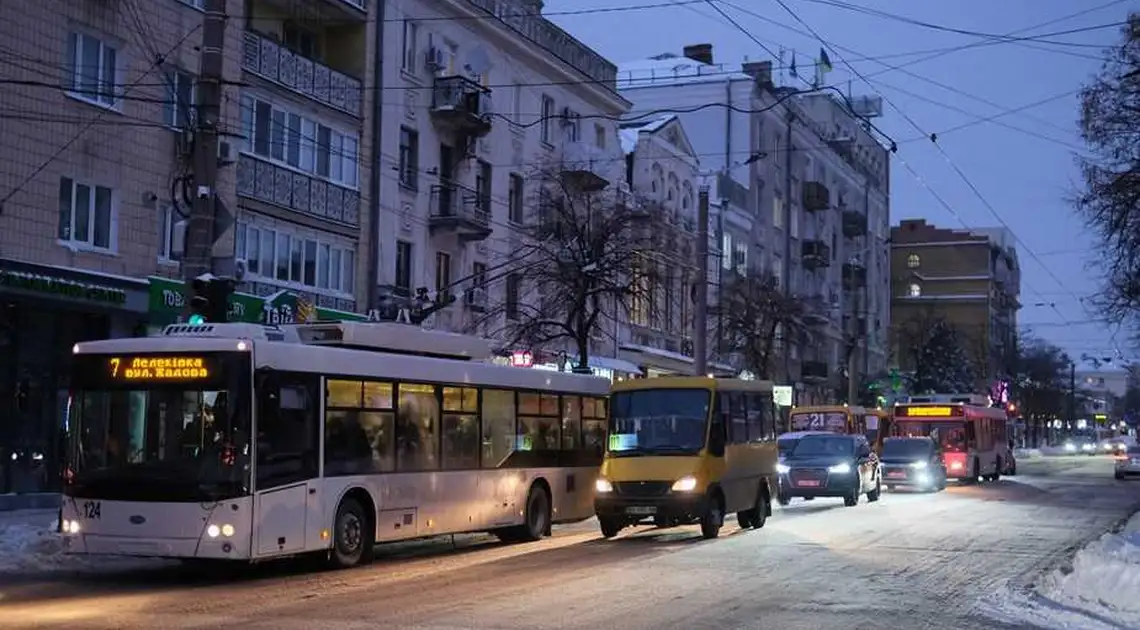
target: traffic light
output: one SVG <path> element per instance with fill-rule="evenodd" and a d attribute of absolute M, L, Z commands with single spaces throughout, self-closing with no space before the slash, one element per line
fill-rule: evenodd
<path fill-rule="evenodd" d="M 234 282 L 230 279 L 210 276 L 195 278 L 192 282 L 192 296 L 190 300 L 190 313 L 188 317 L 188 324 L 197 325 L 208 322 L 223 323 L 228 321 L 229 298 L 234 289 Z"/>

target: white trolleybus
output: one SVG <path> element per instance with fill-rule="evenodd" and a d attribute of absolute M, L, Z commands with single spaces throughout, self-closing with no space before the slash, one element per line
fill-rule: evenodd
<path fill-rule="evenodd" d="M 86 342 L 76 345 L 68 419 L 69 451 L 64 483 L 62 527 L 68 552 L 251 562 L 309 553 L 325 555 L 334 566 L 351 566 L 371 560 L 375 543 L 466 532 L 490 531 L 506 541 L 532 541 L 549 534 L 551 525 L 593 517 L 593 490 L 604 447 L 608 382 L 604 378 L 492 365 L 490 345 L 485 340 L 398 324 L 329 323 L 281 327 L 248 324 L 172 325 L 155 337 Z"/>

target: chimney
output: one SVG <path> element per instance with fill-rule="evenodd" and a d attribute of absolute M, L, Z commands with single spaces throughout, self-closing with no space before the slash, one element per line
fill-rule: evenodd
<path fill-rule="evenodd" d="M 772 78 L 772 65 L 771 61 L 755 61 L 753 62 L 745 62 L 742 66 L 742 72 L 747 75 L 753 78 L 756 85 L 762 88 L 768 88 L 773 85 Z"/>
<path fill-rule="evenodd" d="M 697 62 L 711 65 L 713 63 L 712 44 L 696 44 L 683 47 L 683 56 Z"/>

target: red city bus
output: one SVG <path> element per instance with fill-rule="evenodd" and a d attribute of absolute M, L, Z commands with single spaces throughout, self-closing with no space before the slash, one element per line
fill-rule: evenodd
<path fill-rule="evenodd" d="M 1004 409 L 964 403 L 910 403 L 896 405 L 891 430 L 892 436 L 903 437 L 929 436 L 940 445 L 949 478 L 969 483 L 984 479 L 993 481 L 998 480 L 1008 463 L 1002 460 L 1008 451 L 1006 431 L 1008 415 Z"/>

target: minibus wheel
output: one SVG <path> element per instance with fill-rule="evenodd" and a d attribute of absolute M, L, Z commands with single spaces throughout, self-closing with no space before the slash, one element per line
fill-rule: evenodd
<path fill-rule="evenodd" d="M 708 508 L 701 517 L 700 522 L 701 534 L 704 539 L 713 539 L 718 537 L 721 528 L 723 524 L 724 512 L 723 497 L 718 493 L 710 496 Z"/>
<path fill-rule="evenodd" d="M 618 519 L 611 517 L 599 517 L 600 528 L 603 536 L 608 539 L 616 536 L 623 527 Z"/>

